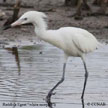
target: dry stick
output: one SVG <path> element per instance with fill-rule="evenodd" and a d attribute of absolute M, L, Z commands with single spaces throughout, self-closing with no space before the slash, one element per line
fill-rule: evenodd
<path fill-rule="evenodd" d="M 87 0 L 83 0 L 83 6 L 85 10 L 91 10 L 88 4 L 87 5 Z"/>
<path fill-rule="evenodd" d="M 81 13 L 82 11 L 82 9 L 88 11 L 90 11 L 91 14 L 91 9 L 87 3 L 87 0 L 79 0 L 77 7 L 76 14 L 75 15 L 75 19 L 78 19 L 76 20 L 81 19 L 82 19 Z"/>
<path fill-rule="evenodd" d="M 79 0 L 77 7 L 77 12 L 75 12 L 79 14 L 77 15 L 81 15 L 82 8 L 83 6 L 84 10 L 90 10 L 91 12 L 91 10 L 88 4 L 87 5 L 87 0 Z"/>
<path fill-rule="evenodd" d="M 79 16 L 81 15 L 81 10 L 83 2 L 83 0 L 79 0 L 78 2 L 76 14 Z"/>
<path fill-rule="evenodd" d="M 14 6 L 13 19 L 14 21 L 17 20 L 20 9 L 21 4 L 21 0 L 17 0 L 15 6 Z"/>
<path fill-rule="evenodd" d="M 0 6 L 8 7 L 6 6 L 11 7 L 15 6 L 14 5 L 14 3 L 9 4 L 11 3 L 0 3 Z M 34 8 L 34 6 L 30 5 L 21 5 L 22 8 Z"/>
<path fill-rule="evenodd" d="M 77 9 L 75 14 L 73 15 L 76 20 L 81 20 L 82 19 L 81 14 L 82 7 L 83 1 L 84 0 L 79 0 L 77 5 Z"/>
<path fill-rule="evenodd" d="M 10 25 L 12 23 L 18 19 L 18 14 L 20 10 L 21 0 L 17 0 L 15 6 L 14 4 L 13 14 L 11 18 L 10 16 L 4 24 L 4 26 Z"/>

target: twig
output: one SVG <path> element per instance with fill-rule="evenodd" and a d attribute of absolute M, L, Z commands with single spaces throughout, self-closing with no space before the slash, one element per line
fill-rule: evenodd
<path fill-rule="evenodd" d="M 17 0 L 14 6 L 13 13 L 12 17 L 9 17 L 5 23 L 4 22 L 4 26 L 8 26 L 9 25 L 18 19 L 18 15 L 20 10 L 21 0 Z"/>
<path fill-rule="evenodd" d="M 9 7 L 13 7 L 14 5 L 14 3 L 9 4 L 11 3 L 0 3 L 0 6 L 7 7 L 8 6 Z M 30 5 L 21 5 L 22 8 L 34 8 L 34 6 Z"/>

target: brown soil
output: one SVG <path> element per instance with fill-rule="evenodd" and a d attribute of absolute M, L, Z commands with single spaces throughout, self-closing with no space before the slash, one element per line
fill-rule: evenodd
<path fill-rule="evenodd" d="M 107 43 L 108 43 L 108 28 L 105 28 L 105 26 L 108 26 L 108 16 L 94 16 L 84 17 L 83 20 L 76 20 L 72 17 L 69 16 L 75 13 L 75 8 L 62 6 L 54 5 L 45 5 L 43 4 L 38 7 L 32 8 L 21 8 L 20 13 L 21 16 L 24 12 L 32 10 L 37 10 L 44 11 L 48 16 L 48 23 L 49 29 L 57 29 L 64 26 L 69 26 L 80 27 L 86 29 L 90 32 L 94 34 L 98 39 L 103 40 Z M 33 42 L 31 41 L 35 39 L 35 34 L 33 30 L 33 26 L 29 26 L 23 26 L 15 28 L 9 29 L 5 31 L 0 30 L 0 43 L 4 43 L 10 41 L 16 41 L 31 40 L 29 41 Z M 9 10 L 10 7 L 0 7 L 5 13 L 6 11 L 7 16 L 1 21 L 0 22 L 1 28 L 2 26 L 8 17 L 12 15 L 12 11 L 11 9 Z M 98 7 L 94 7 L 92 6 L 93 11 L 95 11 L 99 8 Z"/>

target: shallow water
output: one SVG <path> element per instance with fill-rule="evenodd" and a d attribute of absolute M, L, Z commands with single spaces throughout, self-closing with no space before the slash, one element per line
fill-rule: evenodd
<path fill-rule="evenodd" d="M 15 108 L 21 108 L 19 107 L 26 108 L 45 108 L 47 104 L 45 102 L 45 98 L 49 90 L 58 82 L 61 77 L 62 73 L 63 59 L 63 52 L 58 49 L 57 48 L 45 43 L 44 43 L 34 46 L 19 48 L 18 50 L 18 54 L 15 58 L 15 54 L 9 49 L 0 49 L 0 108 L 14 108 L 12 104 L 16 103 L 16 107 Z M 85 108 L 103 108 L 108 108 L 108 45 L 106 45 L 92 53 L 87 55 L 86 58 L 87 67 L 89 72 L 89 76 L 85 94 L 85 101 L 84 99 Z M 54 104 L 55 108 L 82 108 L 82 103 L 80 99 L 84 80 L 84 70 L 82 62 L 80 58 L 76 57 L 71 57 L 68 61 L 66 69 L 66 77 L 64 82 L 55 90 L 56 94 L 52 97 L 52 102 L 56 103 Z M 105 105 L 99 105 L 97 104 L 102 104 L 100 103 L 105 103 Z M 5 105 L 8 104 L 7 106 Z"/>

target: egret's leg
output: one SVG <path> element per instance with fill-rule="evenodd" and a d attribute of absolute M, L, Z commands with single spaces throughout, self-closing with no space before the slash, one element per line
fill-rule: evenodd
<path fill-rule="evenodd" d="M 84 58 L 82 58 L 85 70 L 85 79 L 83 89 L 81 99 L 85 98 L 84 97 L 85 90 L 87 82 L 88 77 L 88 73 L 86 65 Z"/>
<path fill-rule="evenodd" d="M 61 80 L 50 90 L 46 98 L 46 100 L 49 106 L 51 106 L 52 103 L 51 102 L 51 96 L 53 95 L 53 91 L 63 82 L 65 77 L 65 73 L 66 63 L 64 63 L 63 68 L 63 72 Z M 53 107 L 51 107 L 51 108 L 52 108 Z"/>
<path fill-rule="evenodd" d="M 82 104 L 82 108 L 86 108 L 85 107 L 84 99 L 81 99 Z"/>

